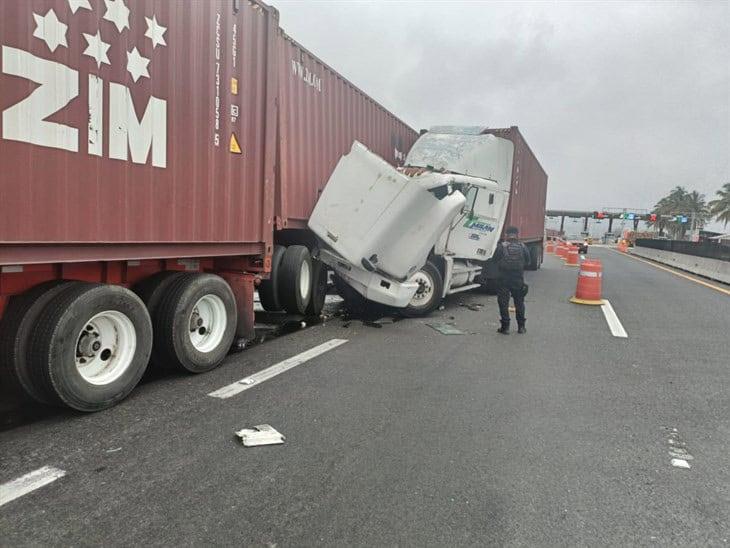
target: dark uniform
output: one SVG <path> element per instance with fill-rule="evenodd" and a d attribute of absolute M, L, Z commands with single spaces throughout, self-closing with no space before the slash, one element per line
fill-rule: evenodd
<path fill-rule="evenodd" d="M 509 309 L 510 296 L 514 299 L 517 323 L 522 333 L 526 324 L 524 299 L 526 292 L 526 286 L 523 276 L 525 266 L 531 262 L 530 252 L 526 245 L 515 239 L 509 239 L 499 243 L 493 257 L 499 268 L 500 275 L 499 282 L 498 299 L 501 321 L 501 330 L 505 332 L 509 329 L 510 322 Z"/>

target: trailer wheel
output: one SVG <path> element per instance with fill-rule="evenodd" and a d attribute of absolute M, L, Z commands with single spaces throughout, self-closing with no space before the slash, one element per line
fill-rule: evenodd
<path fill-rule="evenodd" d="M 53 403 L 53 398 L 49 397 L 43 389 L 37 386 L 30 372 L 27 355 L 31 344 L 31 335 L 36 322 L 46 305 L 57 295 L 72 283 L 66 280 L 54 280 L 36 286 L 22 294 L 11 298 L 0 322 L 0 382 L 13 390 L 23 393 L 39 403 L 48 404 Z"/>
<path fill-rule="evenodd" d="M 327 291 L 327 267 L 320 260 L 312 260 L 312 279 L 311 296 L 310 301 L 306 308 L 305 315 L 319 317 L 324 307 Z"/>
<path fill-rule="evenodd" d="M 538 270 L 540 261 L 540 250 L 539 246 L 535 245 L 530 245 L 528 248 L 530 256 L 530 264 L 526 265 L 525 270 L 534 271 Z"/>
<path fill-rule="evenodd" d="M 229 285 L 220 277 L 212 274 L 190 273 L 178 278 L 172 283 L 163 297 L 154 321 L 155 337 L 155 351 L 165 360 L 190 373 L 202 373 L 213 369 L 221 363 L 230 349 L 235 336 L 237 320 L 237 312 L 235 298 Z"/>
<path fill-rule="evenodd" d="M 92 412 L 111 407 L 126 397 L 135 387 L 143 375 L 148 363 L 152 346 L 152 327 L 148 312 L 140 299 L 128 289 L 118 286 L 74 282 L 48 302 L 32 333 L 33 346 L 29 353 L 29 363 L 37 384 L 43 387 L 54 400 L 79 411 Z"/>
<path fill-rule="evenodd" d="M 278 282 L 282 259 L 286 250 L 285 246 L 275 246 L 272 256 L 271 267 L 271 271 L 268 279 L 262 281 L 258 288 L 258 291 L 261 304 L 264 310 L 271 312 L 278 312 L 282 310 L 282 306 L 279 296 Z"/>
<path fill-rule="evenodd" d="M 296 245 L 287 248 L 281 261 L 279 276 L 279 297 L 284 309 L 291 314 L 304 314 L 311 299 L 312 279 L 312 260 L 308 249 L 304 246 Z"/>
<path fill-rule="evenodd" d="M 419 288 L 408 306 L 400 310 L 402 315 L 408 317 L 419 317 L 427 315 L 437 308 L 442 299 L 443 291 L 443 279 L 437 267 L 429 261 L 411 278 L 418 282 Z"/>
<path fill-rule="evenodd" d="M 182 271 L 163 271 L 149 277 L 136 284 L 133 290 L 140 298 L 146 306 L 154 327 L 156 316 L 164 295 L 173 283 L 182 276 L 187 274 Z M 157 351 L 157 348 L 153 343 L 153 348 L 150 361 L 152 366 L 161 370 L 168 369 L 167 364 L 163 356 Z"/>

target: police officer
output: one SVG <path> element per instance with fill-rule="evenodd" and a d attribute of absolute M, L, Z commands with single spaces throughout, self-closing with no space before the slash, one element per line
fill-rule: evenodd
<path fill-rule="evenodd" d="M 525 322 L 526 324 L 524 299 L 527 289 L 523 276 L 525 266 L 531 262 L 530 252 L 526 245 L 518 241 L 518 227 L 510 226 L 505 231 L 506 240 L 499 242 L 493 258 L 498 265 L 500 276 L 499 280 L 498 301 L 501 319 L 501 326 L 497 332 L 503 334 L 508 334 L 510 325 L 509 306 L 510 294 L 514 301 L 519 334 L 526 333 Z"/>

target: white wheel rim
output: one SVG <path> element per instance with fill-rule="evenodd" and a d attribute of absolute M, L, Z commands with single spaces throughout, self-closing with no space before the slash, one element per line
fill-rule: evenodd
<path fill-rule="evenodd" d="M 227 314 L 225 306 L 221 298 L 216 295 L 210 294 L 204 296 L 198 300 L 194 307 L 189 318 L 189 333 L 190 341 L 197 351 L 203 353 L 207 353 L 216 349 L 220 344 L 224 336 L 227 325 Z"/>
<path fill-rule="evenodd" d="M 137 340 L 136 330 L 131 320 L 122 312 L 109 310 L 99 313 L 89 320 L 77 337 L 75 363 L 77 371 L 85 381 L 95 385 L 107 385 L 113 382 L 123 375 L 129 368 L 135 356 Z"/>
<path fill-rule="evenodd" d="M 409 304 L 409 306 L 418 308 L 425 306 L 429 303 L 434 291 L 434 284 L 433 279 L 426 271 L 418 271 L 410 280 L 419 284 L 419 287 Z"/>
<path fill-rule="evenodd" d="M 300 293 L 302 300 L 306 300 L 307 297 L 311 288 L 311 276 L 310 265 L 307 261 L 303 261 L 300 270 Z"/>

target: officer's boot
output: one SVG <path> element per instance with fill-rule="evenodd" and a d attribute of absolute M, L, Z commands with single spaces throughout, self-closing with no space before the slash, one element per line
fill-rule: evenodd
<path fill-rule="evenodd" d="M 526 328 L 524 323 L 518 325 L 518 333 L 521 334 L 525 334 L 526 332 Z"/>
<path fill-rule="evenodd" d="M 501 322 L 501 327 L 496 331 L 499 333 L 504 335 L 508 335 L 509 334 L 510 322 Z"/>

